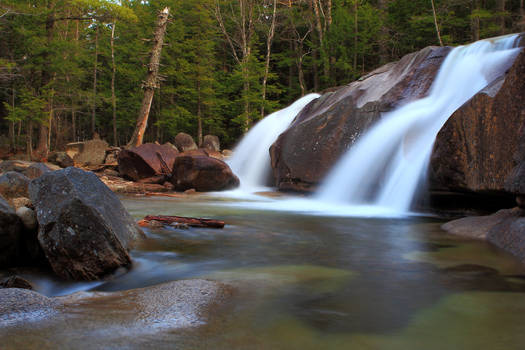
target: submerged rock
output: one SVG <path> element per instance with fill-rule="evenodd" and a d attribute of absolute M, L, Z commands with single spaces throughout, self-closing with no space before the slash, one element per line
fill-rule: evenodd
<path fill-rule="evenodd" d="M 468 217 L 452 221 L 447 223 L 442 226 L 443 229 L 450 233 L 466 237 L 486 240 L 518 257 L 521 261 L 525 263 L 525 210 L 517 207 L 512 209 L 503 209 L 492 215 L 475 217 Z"/>
<path fill-rule="evenodd" d="M 122 150 L 118 156 L 118 167 L 121 175 L 136 181 L 161 175 L 168 176 L 171 174 L 174 161 L 178 154 L 177 150 L 167 145 L 159 145 L 151 143 L 147 143 L 127 150 Z"/>
<path fill-rule="evenodd" d="M 178 156 L 174 163 L 171 181 L 177 191 L 184 191 L 190 189 L 194 189 L 199 192 L 216 191 L 220 191 L 234 188 L 239 186 L 239 179 L 233 173 L 229 166 L 223 161 L 210 157 L 197 155 L 193 156 L 189 155 Z"/>
<path fill-rule="evenodd" d="M 299 114 L 288 129 L 281 134 L 270 150 L 274 179 L 280 190 L 312 191 L 344 152 L 385 112 L 391 111 L 398 106 L 425 96 L 441 64 L 451 48 L 428 47 L 420 51 L 407 55 L 398 62 L 385 65 L 354 82 L 331 92 L 326 93 L 306 106 Z"/>
<path fill-rule="evenodd" d="M 31 199 L 35 207 L 39 224 L 38 239 L 55 273 L 66 279 L 85 280 L 93 280 L 98 279 L 132 262 L 128 252 L 135 241 L 143 236 L 143 234 L 114 193 L 99 180 L 93 173 L 71 167 L 62 170 L 46 174 L 31 182 L 29 189 Z"/>

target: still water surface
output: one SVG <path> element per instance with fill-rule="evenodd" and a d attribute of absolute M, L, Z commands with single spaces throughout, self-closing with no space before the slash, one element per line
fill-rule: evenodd
<path fill-rule="evenodd" d="M 525 349 L 525 269 L 517 260 L 490 245 L 447 235 L 439 228 L 443 221 L 437 218 L 419 217 L 388 219 L 354 218 L 302 215 L 298 213 L 239 207 L 231 200 L 218 197 L 195 196 L 190 199 L 122 197 L 123 203 L 137 220 L 148 214 L 192 216 L 222 219 L 228 223 L 223 230 L 203 229 L 153 229 L 147 231 L 148 239 L 132 252 L 135 263 L 131 272 L 102 283 L 88 284 L 65 284 L 46 278 L 28 275 L 43 294 L 58 295 L 78 290 L 118 291 L 182 279 L 203 278 L 226 282 L 234 286 L 235 291 L 227 303 L 213 309 L 207 323 L 189 329 L 163 330 L 147 335 L 134 333 L 116 343 L 103 333 L 95 339 L 85 339 L 82 323 L 65 325 L 58 321 L 18 328 L 11 335 L 28 348 L 74 348 L 259 349 Z"/>

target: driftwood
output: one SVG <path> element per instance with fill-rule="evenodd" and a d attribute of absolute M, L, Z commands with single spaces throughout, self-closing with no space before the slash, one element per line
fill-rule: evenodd
<path fill-rule="evenodd" d="M 219 220 L 198 218 L 175 216 L 156 216 L 148 215 L 142 220 L 138 222 L 139 226 L 146 227 L 150 226 L 150 222 L 157 222 L 161 223 L 165 225 L 180 224 L 184 224 L 191 227 L 210 228 L 222 228 L 225 226 L 225 222 Z"/>

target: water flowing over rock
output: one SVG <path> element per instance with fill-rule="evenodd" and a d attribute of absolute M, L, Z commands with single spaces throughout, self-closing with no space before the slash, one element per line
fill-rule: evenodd
<path fill-rule="evenodd" d="M 272 167 L 276 184 L 281 190 L 312 191 L 345 151 L 379 119 L 382 113 L 390 111 L 396 107 L 425 96 L 440 66 L 449 52 L 451 48 L 428 47 L 418 52 L 405 56 L 398 62 L 385 65 L 356 81 L 333 92 L 328 92 L 305 107 L 286 131 L 281 134 L 271 149 Z"/>
<path fill-rule="evenodd" d="M 190 189 L 194 189 L 201 192 L 214 191 L 219 191 L 231 189 L 239 186 L 239 179 L 235 176 L 230 168 L 225 162 L 211 157 L 199 155 L 181 155 L 175 160 L 171 181 L 178 191 L 184 191 Z"/>
<path fill-rule="evenodd" d="M 418 187 L 425 174 L 436 136 L 449 117 L 460 107 L 482 89 L 500 78 L 512 64 L 521 49 L 515 48 L 516 36 L 512 36 L 483 40 L 453 49 L 443 63 L 436 78 L 432 84 L 428 96 L 404 105 L 389 113 L 383 115 L 381 121 L 360 138 L 358 142 L 346 153 L 323 182 L 323 186 L 319 189 L 318 198 L 324 200 L 348 202 L 354 204 L 371 204 L 377 206 L 391 208 L 402 213 L 409 210 Z"/>
<path fill-rule="evenodd" d="M 136 181 L 160 175 L 165 175 L 169 176 L 172 172 L 173 164 L 178 154 L 176 149 L 167 145 L 159 145 L 151 143 L 147 143 L 127 150 L 122 150 L 118 156 L 118 161 L 119 171 L 121 175 Z"/>
<path fill-rule="evenodd" d="M 30 196 L 36 210 L 39 226 L 38 239 L 54 271 L 60 276 L 67 279 L 94 280 L 110 273 L 120 267 L 129 265 L 131 261 L 128 251 L 136 240 L 143 237 L 143 233 L 126 211 L 114 193 L 109 190 L 93 173 L 71 167 L 46 174 L 32 181 L 29 188 Z"/>
<path fill-rule="evenodd" d="M 269 149 L 272 144 L 282 132 L 286 129 L 301 110 L 309 103 L 321 95 L 315 94 L 310 94 L 301 98 L 288 107 L 273 113 L 266 117 L 255 125 L 243 138 L 235 149 L 231 158 L 228 163 L 234 172 L 240 179 L 242 188 L 253 189 L 259 187 L 263 187 L 267 185 L 271 170 Z"/>
<path fill-rule="evenodd" d="M 477 94 L 454 113 L 443 127 L 437 136 L 431 160 L 429 177 L 431 189 L 467 192 L 490 193 L 504 193 L 525 194 L 525 51 L 522 51 L 506 75 L 501 77 Z M 525 45 L 523 38 L 520 44 Z"/>

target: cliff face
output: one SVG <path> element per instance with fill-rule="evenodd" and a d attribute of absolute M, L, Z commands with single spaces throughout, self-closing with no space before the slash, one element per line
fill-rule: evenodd
<path fill-rule="evenodd" d="M 504 77 L 502 77 L 480 92 L 467 102 L 452 115 L 437 136 L 432 155 L 429 172 L 430 189 L 465 192 L 525 194 L 525 124 L 525 51 L 522 51 Z"/>
<path fill-rule="evenodd" d="M 442 62 L 450 51 L 449 47 L 428 47 L 420 51 L 407 55 L 397 62 L 388 64 L 374 71 L 355 82 L 325 94 L 305 107 L 290 126 L 271 147 L 270 152 L 275 183 L 280 190 L 312 191 L 344 152 L 380 117 L 381 113 L 390 111 L 400 105 L 425 96 Z"/>

